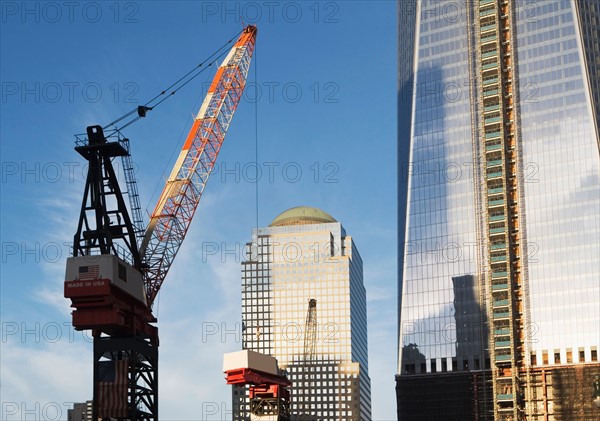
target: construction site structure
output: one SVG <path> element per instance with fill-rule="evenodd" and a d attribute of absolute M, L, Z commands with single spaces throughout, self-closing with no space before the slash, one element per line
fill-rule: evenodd
<path fill-rule="evenodd" d="M 118 128 L 108 127 L 136 112 L 141 119 L 151 107 L 142 106 L 107 126 L 89 126 L 84 134 L 76 137 L 76 150 L 89 162 L 88 173 L 77 231 L 74 237 L 73 254 L 67 261 L 64 289 L 64 297 L 71 299 L 73 325 L 76 330 L 91 330 L 94 338 L 94 380 L 93 419 L 158 420 L 158 331 L 152 311 L 152 305 L 185 237 L 215 163 L 234 113 L 242 96 L 254 49 L 257 28 L 250 24 L 243 31 L 219 67 L 187 137 L 179 157 L 164 188 L 147 228 L 142 233 L 137 191 L 131 165 L 129 143 Z M 127 208 L 112 162 L 117 157 L 122 157 L 131 210 Z"/>
<path fill-rule="evenodd" d="M 289 387 L 291 383 L 283 373 L 279 370 L 276 358 L 249 350 L 244 350 L 224 355 L 223 371 L 226 375 L 226 384 L 249 386 L 250 409 L 250 421 L 290 421 L 290 396 Z"/>
<path fill-rule="evenodd" d="M 315 363 L 317 336 L 317 299 L 309 299 L 304 332 L 305 332 L 304 339 L 303 355 L 304 363 L 305 377 L 308 383 L 308 394 L 312 396 L 315 392 L 310 390 L 315 387 Z M 301 420 L 312 420 L 315 414 L 311 400 L 303 399 L 299 406 L 301 409 L 297 417 Z"/>
<path fill-rule="evenodd" d="M 479 205 L 484 209 L 486 220 L 485 233 L 487 249 L 485 259 L 488 263 L 486 277 L 488 296 L 488 319 L 490 323 L 490 350 L 494 411 L 497 420 L 514 421 L 521 420 L 524 409 L 521 370 L 525 363 L 522 346 L 526 332 L 524 316 L 524 292 L 522 265 L 523 246 L 519 211 L 522 199 L 522 192 L 518 182 L 520 178 L 519 133 L 514 102 L 515 80 L 513 57 L 514 23 L 514 11 L 510 2 L 480 2 L 474 27 L 479 29 L 477 63 L 480 79 L 478 94 L 481 126 L 479 131 L 481 135 L 479 148 L 483 175 L 483 199 Z"/>
<path fill-rule="evenodd" d="M 305 328 L 304 349 L 304 357 L 307 364 L 313 364 L 316 351 L 317 333 L 317 299 L 309 299 L 308 306 Z"/>

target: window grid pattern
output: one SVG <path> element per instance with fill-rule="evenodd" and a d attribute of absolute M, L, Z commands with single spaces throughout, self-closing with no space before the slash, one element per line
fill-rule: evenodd
<path fill-rule="evenodd" d="M 324 420 L 370 420 L 370 380 L 368 374 L 366 308 L 366 296 L 362 274 L 362 261 L 351 237 L 347 236 L 340 223 L 325 223 L 261 228 L 253 231 L 253 241 L 246 246 L 246 259 L 242 264 L 242 297 L 243 347 L 276 357 L 280 368 L 286 371 L 291 383 L 291 414 L 310 414 Z M 304 337 L 309 299 L 317 299 L 317 331 L 314 357 L 310 361 L 305 354 Z M 242 388 L 234 388 L 234 420 L 246 420 L 249 406 L 247 391 Z"/>
<path fill-rule="evenodd" d="M 422 0 L 417 9 L 418 36 L 415 41 L 417 67 L 414 84 L 411 147 L 408 177 L 408 197 L 403 275 L 401 292 L 400 349 L 401 361 L 398 369 L 400 374 L 421 374 L 445 371 L 468 371 L 482 368 L 487 358 L 487 337 L 481 322 L 484 305 L 478 285 L 483 278 L 478 267 L 477 213 L 475 209 L 474 161 L 470 87 L 471 83 L 466 10 L 462 7 L 455 18 L 449 20 L 443 10 L 448 10 L 443 2 Z"/>
<path fill-rule="evenodd" d="M 529 299 L 531 332 L 525 344 L 528 352 L 536 355 L 536 365 L 559 364 L 568 360 L 567 353 L 583 348 L 583 362 L 592 363 L 592 350 L 600 347 L 600 307 L 597 300 L 600 295 L 600 218 L 600 163 L 593 103 L 591 94 L 586 73 L 586 55 L 584 46 L 592 41 L 585 31 L 581 38 L 577 1 L 553 0 L 536 4 L 535 13 L 522 11 L 517 21 L 518 46 L 518 74 L 521 93 L 521 135 L 523 148 L 526 231 L 527 247 L 525 251 Z M 599 2 L 593 0 L 588 7 L 598 7 Z"/>

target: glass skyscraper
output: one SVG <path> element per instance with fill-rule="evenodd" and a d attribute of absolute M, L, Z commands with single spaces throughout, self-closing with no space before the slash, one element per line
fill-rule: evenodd
<path fill-rule="evenodd" d="M 340 222 L 321 210 L 309 207 L 298 207 L 287 210 L 276 217 L 268 227 L 253 229 L 251 242 L 247 244 L 246 260 L 242 264 L 242 298 L 243 348 L 276 357 L 280 368 L 286 371 L 291 383 L 291 408 L 292 420 L 371 420 L 370 381 L 368 371 L 366 294 L 363 282 L 362 260 L 353 240 L 345 231 Z M 233 420 L 247 420 L 249 407 L 246 388 L 233 387 Z"/>
<path fill-rule="evenodd" d="M 600 157 L 599 153 L 600 67 L 600 0 L 549 0 L 537 1 L 497 0 L 400 0 L 398 4 L 399 36 L 398 135 L 399 183 L 399 347 L 396 385 L 399 420 L 479 419 L 514 420 L 600 420 L 600 409 L 593 404 L 594 386 L 600 387 L 598 353 L 600 345 Z"/>

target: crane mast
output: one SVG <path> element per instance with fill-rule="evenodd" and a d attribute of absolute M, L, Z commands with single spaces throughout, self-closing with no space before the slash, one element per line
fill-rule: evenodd
<path fill-rule="evenodd" d="M 94 338 L 94 388 L 93 419 L 145 420 L 158 421 L 158 331 L 152 311 L 152 305 L 184 239 L 205 187 L 244 89 L 256 38 L 257 26 L 249 25 L 244 30 L 218 69 L 142 238 L 140 231 L 141 219 L 136 187 L 132 177 L 128 142 L 117 129 L 106 130 L 99 126 L 88 126 L 86 134 L 77 136 L 76 151 L 89 161 L 88 173 L 77 231 L 74 237 L 73 255 L 67 259 L 64 289 L 64 296 L 71 299 L 73 327 L 77 330 L 91 330 Z M 131 218 L 111 162 L 117 157 L 124 157 L 126 182 L 133 214 Z M 142 106 L 137 109 L 139 119 L 151 108 Z"/>
<path fill-rule="evenodd" d="M 145 233 L 141 248 L 145 270 L 144 276 L 148 303 L 151 306 L 184 239 L 218 155 L 231 120 L 242 95 L 255 44 L 256 26 L 248 26 L 220 66 L 197 115 L 174 167 L 162 192 Z"/>
<path fill-rule="evenodd" d="M 309 364 L 313 362 L 316 350 L 317 328 L 317 299 L 310 299 L 308 303 L 308 307 L 306 320 L 305 327 L 304 350 L 304 355 L 305 361 Z"/>
<path fill-rule="evenodd" d="M 132 224 L 111 160 L 118 156 L 122 157 L 129 156 L 128 139 L 121 137 L 116 133 L 117 141 L 108 142 L 101 126 L 89 126 L 86 132 L 88 138 L 78 139 L 75 150 L 88 161 L 88 171 L 78 226 L 74 239 L 74 256 L 92 254 L 93 250 L 97 250 L 101 254 L 121 254 L 118 248 L 119 240 L 123 242 L 134 266 L 140 266 L 140 256 L 134 232 L 131 228 Z M 114 202 L 114 206 L 109 205 Z"/>
<path fill-rule="evenodd" d="M 305 395 L 302 399 L 302 412 L 299 417 L 302 419 L 312 419 L 313 413 L 310 399 L 311 393 L 311 388 L 314 387 L 314 371 L 317 337 L 317 299 L 309 299 L 305 326 L 304 349 L 304 377 L 309 389 L 304 391 Z"/>

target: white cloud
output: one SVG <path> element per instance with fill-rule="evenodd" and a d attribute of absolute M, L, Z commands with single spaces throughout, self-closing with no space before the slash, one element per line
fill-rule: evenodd
<path fill-rule="evenodd" d="M 2 374 L 2 420 L 36 419 L 43 420 L 64 420 L 67 416 L 67 409 L 75 401 L 83 401 L 90 398 L 92 387 L 92 358 L 91 345 L 81 341 L 70 343 L 71 335 L 64 331 L 63 335 L 55 342 L 43 338 L 38 344 L 35 335 L 23 336 L 19 334 L 3 338 L 2 349 L 2 357 L 0 365 Z"/>

